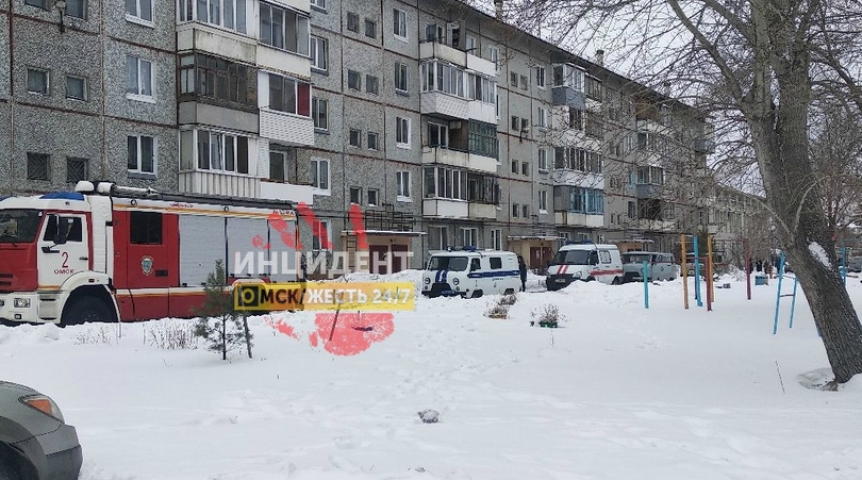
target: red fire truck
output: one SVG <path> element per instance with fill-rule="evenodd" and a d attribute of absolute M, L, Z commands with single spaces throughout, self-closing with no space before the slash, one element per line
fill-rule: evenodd
<path fill-rule="evenodd" d="M 295 258 L 295 251 L 283 239 L 283 233 L 296 232 L 296 213 L 291 202 L 238 199 L 197 195 L 166 195 L 149 188 L 122 187 L 111 182 L 78 182 L 75 192 L 59 192 L 34 196 L 0 198 L 0 319 L 9 322 L 56 323 L 62 326 L 93 321 L 131 321 L 169 317 L 190 318 L 204 299 L 203 287 L 217 260 L 223 260 L 229 280 L 252 277 L 275 281 L 295 280 L 294 269 L 272 269 L 269 264 L 260 272 L 235 272 L 236 252 L 253 252 L 266 258 L 274 257 Z"/>

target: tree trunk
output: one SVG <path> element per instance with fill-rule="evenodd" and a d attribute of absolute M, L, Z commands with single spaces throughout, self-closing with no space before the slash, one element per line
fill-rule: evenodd
<path fill-rule="evenodd" d="M 249 329 L 247 316 L 243 315 L 242 320 L 244 331 L 244 335 L 246 343 L 248 356 L 251 360 L 252 356 L 252 351 L 251 338 L 250 329 Z"/>
<path fill-rule="evenodd" d="M 226 332 L 227 326 L 227 322 L 223 315 L 220 320 L 221 336 L 221 341 L 223 360 L 226 360 L 227 351 Z"/>

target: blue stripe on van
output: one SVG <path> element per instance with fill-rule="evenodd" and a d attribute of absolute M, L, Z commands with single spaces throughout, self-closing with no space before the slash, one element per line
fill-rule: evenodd
<path fill-rule="evenodd" d="M 467 278 L 482 278 L 505 277 L 520 277 L 520 270 L 512 270 L 510 271 L 490 271 L 478 273 L 479 272 L 469 273 Z"/>

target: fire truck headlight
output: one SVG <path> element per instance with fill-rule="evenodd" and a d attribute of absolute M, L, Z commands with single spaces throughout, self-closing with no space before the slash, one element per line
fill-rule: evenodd
<path fill-rule="evenodd" d="M 31 302 L 32 301 L 28 298 L 15 298 L 14 301 L 14 307 L 17 308 L 30 308 Z"/>

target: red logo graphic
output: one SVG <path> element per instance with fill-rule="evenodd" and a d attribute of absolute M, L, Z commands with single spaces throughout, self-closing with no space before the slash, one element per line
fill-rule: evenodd
<path fill-rule="evenodd" d="M 357 355 L 367 350 L 375 343 L 383 341 L 394 332 L 393 314 L 387 312 L 327 313 L 315 313 L 315 322 L 316 330 L 308 335 L 309 343 L 316 348 L 321 344 L 324 350 L 334 355 L 345 356 Z M 311 228 L 314 237 L 318 239 L 322 249 L 331 250 L 332 244 L 328 237 L 328 233 L 309 206 L 301 202 L 298 206 L 298 214 Z M 282 241 L 287 247 L 301 250 L 302 246 L 295 232 L 290 232 L 288 224 L 278 212 L 273 212 L 269 218 L 271 224 L 280 233 Z M 368 250 L 367 234 L 364 227 L 363 215 L 360 206 L 354 203 L 350 209 L 349 216 L 354 233 L 357 237 L 357 250 Z M 301 340 L 294 328 L 283 320 L 273 321 L 270 316 L 265 316 L 266 323 L 277 331 L 296 340 Z M 254 247 L 268 249 L 269 245 L 259 234 L 252 241 Z"/>

